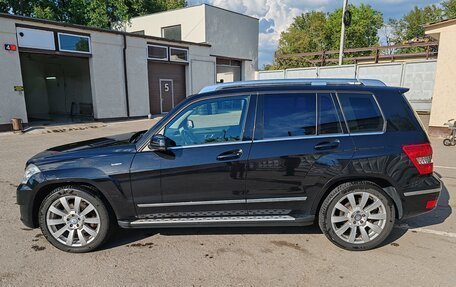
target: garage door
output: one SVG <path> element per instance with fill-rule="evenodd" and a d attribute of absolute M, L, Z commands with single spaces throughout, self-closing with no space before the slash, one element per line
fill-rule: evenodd
<path fill-rule="evenodd" d="M 150 111 L 151 114 L 157 114 L 169 112 L 172 108 L 180 102 L 185 99 L 186 96 L 185 65 L 153 62 L 151 60 L 148 64 L 149 85 Z"/>

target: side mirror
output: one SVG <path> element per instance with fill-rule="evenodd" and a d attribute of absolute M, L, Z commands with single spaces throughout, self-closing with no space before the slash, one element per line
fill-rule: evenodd
<path fill-rule="evenodd" d="M 149 148 L 152 150 L 162 151 L 166 151 L 167 149 L 167 140 L 165 136 L 157 134 L 152 137 L 149 144 Z"/>

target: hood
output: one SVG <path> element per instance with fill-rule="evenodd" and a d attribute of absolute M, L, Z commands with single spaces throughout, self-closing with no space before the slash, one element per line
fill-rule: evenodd
<path fill-rule="evenodd" d="M 27 163 L 27 165 L 31 163 L 36 164 L 40 164 L 58 161 L 94 156 L 99 156 L 104 154 L 108 155 L 109 154 L 121 152 L 136 152 L 135 139 L 143 132 L 135 132 L 99 138 L 78 142 L 71 143 L 51 148 L 39 153 L 30 159 Z"/>

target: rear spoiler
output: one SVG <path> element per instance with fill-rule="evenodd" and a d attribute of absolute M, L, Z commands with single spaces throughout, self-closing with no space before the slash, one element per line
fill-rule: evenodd
<path fill-rule="evenodd" d="M 411 89 L 403 87 L 399 87 L 397 88 L 400 93 L 403 94 L 409 91 Z"/>

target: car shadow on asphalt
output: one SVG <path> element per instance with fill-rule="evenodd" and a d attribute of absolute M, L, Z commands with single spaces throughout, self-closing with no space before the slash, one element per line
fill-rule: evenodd
<path fill-rule="evenodd" d="M 113 248 L 130 244 L 156 235 L 169 236 L 183 236 L 206 235 L 240 235 L 259 234 L 268 235 L 291 234 L 321 234 L 320 228 L 316 225 L 309 225 L 311 226 L 283 227 L 209 227 L 169 228 L 137 229 L 124 229 L 118 228 L 107 243 L 99 249 L 101 250 Z"/>
<path fill-rule="evenodd" d="M 193 227 L 185 228 L 174 228 L 134 229 L 125 229 L 117 228 L 111 238 L 100 250 L 104 250 L 114 248 L 131 244 L 144 239 L 152 237 L 156 235 L 169 236 L 183 236 L 206 235 L 228 235 L 257 234 L 264 235 L 295 234 L 323 234 L 315 223 L 314 225 L 299 227 L 227 227 L 197 228 Z M 450 195 L 444 183 L 437 207 L 432 211 L 422 215 L 408 219 L 397 221 L 396 226 L 392 231 L 390 235 L 379 247 L 392 244 L 408 232 L 409 229 L 426 227 L 442 223 L 452 214 L 452 207 L 449 205 Z"/>

